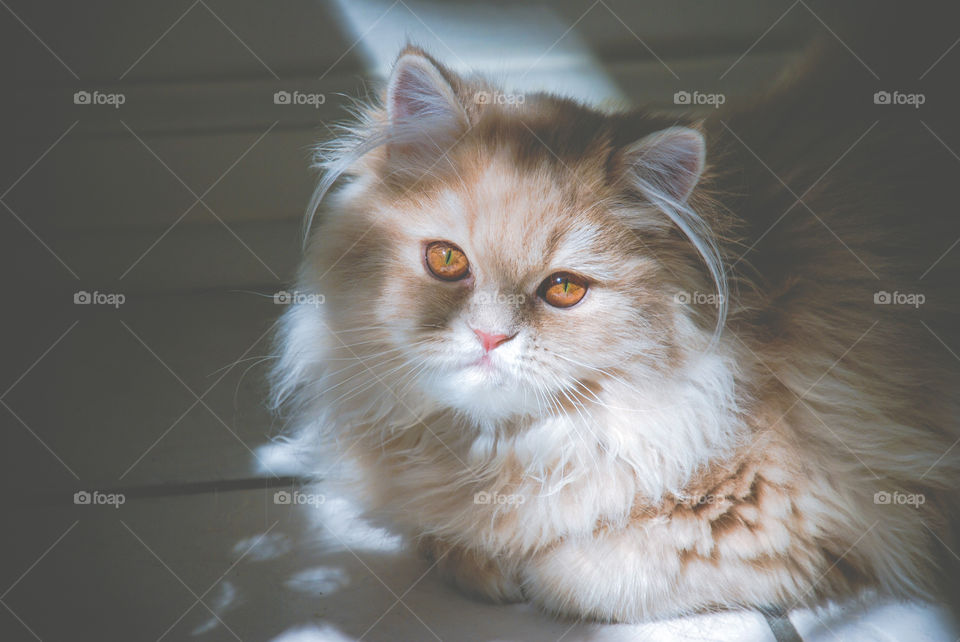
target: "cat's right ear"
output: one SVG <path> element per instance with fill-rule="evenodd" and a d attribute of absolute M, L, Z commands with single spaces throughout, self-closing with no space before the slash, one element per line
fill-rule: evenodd
<path fill-rule="evenodd" d="M 662 193 L 674 201 L 685 202 L 699 181 L 705 165 L 706 144 L 703 136 L 699 131 L 686 127 L 674 126 L 650 134 L 627 148 L 626 155 L 634 181 L 645 186 L 647 192 L 652 191 Z"/>
<path fill-rule="evenodd" d="M 468 126 L 468 116 L 448 78 L 449 71 L 443 70 L 427 56 L 417 50 L 408 50 L 400 56 L 393 69 L 387 86 L 386 105 L 389 127 L 388 154 L 392 160 L 411 162 L 434 162 L 446 153 Z"/>

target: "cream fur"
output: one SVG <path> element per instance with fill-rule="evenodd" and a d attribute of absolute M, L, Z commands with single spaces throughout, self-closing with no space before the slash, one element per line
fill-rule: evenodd
<path fill-rule="evenodd" d="M 958 436 L 956 365 L 937 351 L 924 332 L 897 318 L 876 319 L 869 282 L 832 278 L 859 268 L 838 248 L 820 276 L 798 261 L 780 281 L 729 271 L 743 219 L 729 213 L 722 170 L 704 166 L 703 150 L 735 148 L 720 126 L 690 122 L 672 139 L 663 120 L 602 114 L 547 96 L 529 97 L 519 113 L 469 100 L 485 84 L 458 78 L 421 52 L 410 49 L 399 61 L 383 107 L 370 106 L 332 159 L 314 206 L 341 174 L 347 178 L 310 234 L 298 289 L 325 294 L 324 306 L 293 306 L 283 319 L 274 384 L 278 405 L 287 408 L 296 436 L 322 453 L 317 472 L 347 478 L 369 509 L 418 541 L 448 577 L 467 591 L 495 600 L 529 599 L 560 615 L 629 622 L 721 607 L 797 606 L 857 596 L 865 589 L 929 597 L 944 589 L 945 553 L 935 541 L 956 542 L 948 507 L 955 506 L 958 464 L 955 451 L 931 466 Z M 469 284 L 440 283 L 423 269 L 423 243 L 439 239 L 458 243 L 472 263 Z M 559 268 L 588 276 L 593 283 L 580 305 L 552 310 L 536 297 L 538 283 Z M 471 327 L 517 332 L 515 337 L 491 353 L 492 369 L 468 365 L 483 355 Z M 926 502 L 920 507 L 875 504 L 877 491 L 922 493 Z M 932 403 L 919 407 L 904 389 L 921 377 L 933 383 Z M 639 163 L 637 141 L 658 145 L 671 143 Z M 714 307 L 690 303 L 690 294 L 720 296 Z M 828 242 L 817 229 L 809 239 L 818 249 Z M 426 104 L 429 118 L 416 120 L 417 104 Z M 942 319 L 956 314 L 956 307 L 942 306 Z M 672 185 L 677 175 L 695 188 Z M 856 246 L 869 257 L 871 240 Z M 924 354 L 922 365 L 902 360 Z"/>

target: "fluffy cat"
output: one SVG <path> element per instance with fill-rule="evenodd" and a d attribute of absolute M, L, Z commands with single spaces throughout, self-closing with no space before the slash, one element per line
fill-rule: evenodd
<path fill-rule="evenodd" d="M 951 186 L 960 167 L 907 109 L 872 102 L 877 83 L 838 45 L 823 48 L 764 97 L 699 120 L 640 112 L 606 113 L 555 96 L 529 93 L 521 103 L 485 99 L 499 91 L 479 78 L 461 78 L 416 47 L 401 52 L 381 100 L 358 110 L 358 122 L 326 152 L 325 175 L 310 213 L 326 195 L 325 210 L 310 230 L 297 290 L 326 297 L 323 306 L 293 305 L 283 318 L 274 380 L 277 404 L 287 407 L 303 438 L 318 440 L 370 509 L 413 537 L 447 578 L 470 593 L 497 601 L 529 600 L 556 614 L 607 621 L 635 621 L 718 608 L 799 606 L 875 592 L 935 599 L 949 589 L 957 543 L 959 366 L 960 330 L 956 290 L 960 251 L 944 253 L 960 232 Z M 949 96 L 929 87 L 923 121 L 945 141 L 960 142 Z M 923 294 L 922 306 L 904 304 L 904 294 Z"/>

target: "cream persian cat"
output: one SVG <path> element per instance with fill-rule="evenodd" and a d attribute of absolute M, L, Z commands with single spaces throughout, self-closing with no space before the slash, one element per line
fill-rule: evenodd
<path fill-rule="evenodd" d="M 312 225 L 297 288 L 301 294 L 323 294 L 325 304 L 292 306 L 283 319 L 274 389 L 304 438 L 317 440 L 369 509 L 414 539 L 447 578 L 469 593 L 496 601 L 528 600 L 555 614 L 608 621 L 634 621 L 726 607 L 791 607 L 873 593 L 934 598 L 947 592 L 956 562 L 958 481 L 958 359 L 960 332 L 956 283 L 960 253 L 946 251 L 960 234 L 954 188 L 959 168 L 941 143 L 958 142 L 954 103 L 928 89 L 922 127 L 912 106 L 874 103 L 877 85 L 842 48 L 825 48 L 762 98 L 697 121 L 638 112 L 606 113 L 553 95 L 527 94 L 522 102 L 496 100 L 498 89 L 478 78 L 461 78 L 413 46 L 400 54 L 381 99 L 358 110 L 358 122 L 327 152 L 324 177 L 311 211 L 324 199 L 325 210 Z"/>

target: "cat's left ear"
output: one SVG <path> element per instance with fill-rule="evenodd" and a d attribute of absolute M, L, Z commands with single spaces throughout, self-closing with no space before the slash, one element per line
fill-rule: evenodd
<path fill-rule="evenodd" d="M 406 155 L 425 156 L 444 153 L 468 125 L 468 117 L 448 77 L 452 77 L 449 72 L 436 63 L 420 50 L 412 47 L 404 51 L 396 62 L 389 79 L 386 95 L 386 107 L 391 129 L 391 151 Z"/>
<path fill-rule="evenodd" d="M 706 145 L 702 134 L 694 129 L 680 126 L 663 129 L 648 135 L 627 148 L 624 155 L 634 177 L 679 202 L 685 202 L 698 183 L 704 168 Z"/>

